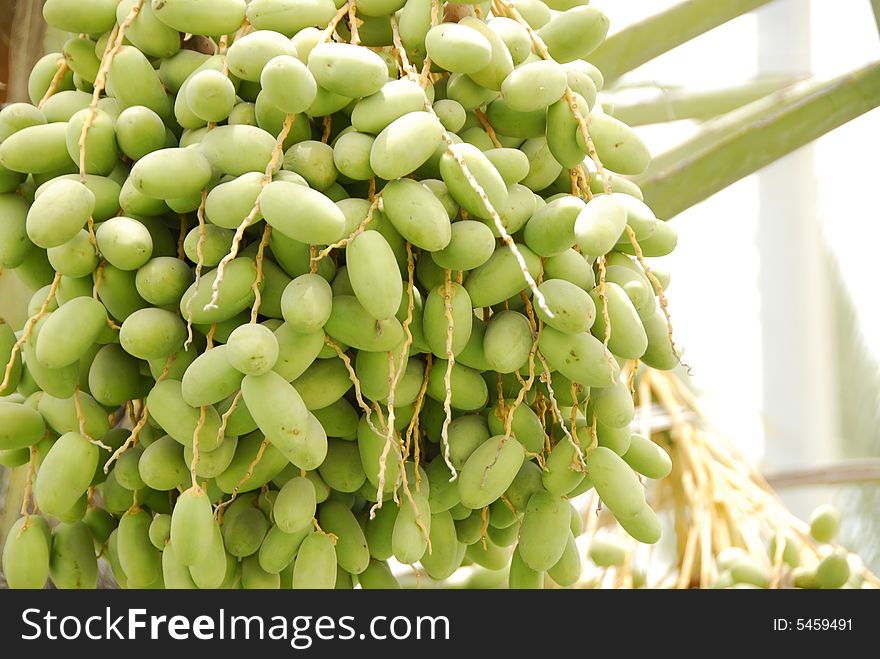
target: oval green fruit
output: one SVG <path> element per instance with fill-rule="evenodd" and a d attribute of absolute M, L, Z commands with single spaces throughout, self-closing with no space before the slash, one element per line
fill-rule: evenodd
<path fill-rule="evenodd" d="M 299 549 L 294 563 L 293 578 L 293 589 L 333 589 L 336 583 L 337 569 L 337 562 L 336 549 L 331 538 L 327 535 L 320 533 L 312 533 L 303 542 Z"/>
<path fill-rule="evenodd" d="M 541 571 L 535 571 L 525 563 L 520 554 L 519 547 L 512 554 L 509 571 L 508 584 L 509 589 L 543 589 L 544 585 L 544 573 Z"/>
<path fill-rule="evenodd" d="M 499 36 L 483 21 L 472 16 L 465 16 L 458 21 L 459 26 L 468 27 L 478 32 L 489 42 L 491 49 L 491 56 L 488 64 L 478 71 L 468 74 L 471 80 L 481 86 L 491 90 L 500 90 L 503 82 L 513 69 L 513 60 L 506 46 Z"/>
<path fill-rule="evenodd" d="M 207 589 L 220 587 L 226 577 L 229 566 L 235 560 L 225 552 L 222 533 L 219 526 L 214 525 L 211 535 L 204 539 L 206 546 L 206 554 L 203 560 L 189 568 L 190 574 L 194 583 L 200 588 Z"/>
<path fill-rule="evenodd" d="M 269 528 L 268 520 L 262 511 L 254 505 L 256 500 L 254 494 L 250 496 L 236 499 L 225 512 L 221 529 L 225 546 L 228 552 L 239 559 L 256 554 Z"/>
<path fill-rule="evenodd" d="M 346 367 L 342 360 L 332 357 L 316 361 L 298 378 L 292 383 L 300 394 L 307 409 L 316 410 L 324 408 L 337 402 L 353 385 Z"/>
<path fill-rule="evenodd" d="M 401 235 L 416 246 L 431 252 L 440 250 L 447 246 L 451 239 L 451 224 L 444 206 L 424 184 L 411 179 L 398 179 L 388 184 L 383 190 L 383 212 Z"/>
<path fill-rule="evenodd" d="M 469 294 L 474 308 L 481 308 L 499 304 L 516 295 L 527 287 L 526 281 L 515 255 L 509 247 L 505 246 L 497 249 L 487 262 L 470 273 L 465 283 L 465 287 Z M 517 244 L 517 249 L 525 262 L 529 273 L 535 278 L 541 269 L 540 258 L 523 245 Z"/>
<path fill-rule="evenodd" d="M 661 447 L 649 439 L 637 434 L 633 434 L 631 440 L 630 447 L 622 457 L 635 471 L 651 479 L 663 479 L 671 472 L 672 462 L 668 453 Z"/>
<path fill-rule="evenodd" d="M 308 57 L 308 67 L 319 86 L 331 92 L 354 98 L 366 97 L 379 91 L 388 79 L 388 69 L 381 57 L 365 47 L 342 43 L 321 43 L 311 50 Z"/>
<path fill-rule="evenodd" d="M 548 569 L 547 573 L 557 585 L 564 587 L 569 587 L 574 585 L 580 577 L 582 569 L 580 555 L 576 544 L 574 535 L 569 531 L 568 536 L 563 553 L 559 560 L 552 567 Z"/>
<path fill-rule="evenodd" d="M 839 549 L 824 556 L 820 561 L 815 572 L 815 579 L 816 583 L 820 588 L 827 589 L 831 589 L 842 588 L 850 578 L 850 567 L 847 558 L 846 551 Z"/>
<path fill-rule="evenodd" d="M 578 459 L 572 442 L 566 438 L 562 438 L 552 449 L 544 464 L 542 482 L 547 491 L 555 495 L 561 496 L 566 495 L 579 485 L 584 477 L 584 473 L 576 468 Z"/>
<path fill-rule="evenodd" d="M 136 311 L 126 318 L 120 330 L 120 342 L 122 346 L 129 354 L 140 359 L 161 359 L 167 357 L 179 349 L 186 337 L 185 325 L 177 315 L 165 310 L 157 308 L 149 308 Z"/>
<path fill-rule="evenodd" d="M 492 58 L 492 43 L 477 30 L 462 24 L 454 23 L 441 23 L 428 31 L 424 42 L 427 53 L 433 62 L 442 68 L 453 73 L 475 73 L 488 66 Z"/>
<path fill-rule="evenodd" d="M 136 162 L 131 171 L 130 178 L 135 189 L 152 198 L 165 200 L 181 198 L 200 193 L 208 184 L 212 175 L 211 164 L 200 151 L 192 148 L 167 148 L 151 152 Z"/>
<path fill-rule="evenodd" d="M 17 194 L 1 194 L 0 199 L 0 217 L 4 218 L 0 226 L 0 265 L 7 268 L 16 268 L 22 265 L 34 247 L 27 234 L 26 224 L 29 207 L 26 201 Z"/>
<path fill-rule="evenodd" d="M 19 518 L 10 528 L 4 544 L 2 556 L 2 565 L 8 586 L 12 589 L 40 589 L 44 587 L 49 576 L 50 566 L 50 543 L 45 520 L 39 523 L 40 518 L 30 515 Z"/>
<path fill-rule="evenodd" d="M 670 370 L 676 367 L 680 362 L 680 357 L 677 349 L 673 346 L 670 335 L 668 322 L 662 310 L 658 307 L 654 313 L 646 316 L 642 321 L 645 332 L 648 338 L 648 347 L 640 359 L 647 365 L 660 370 Z"/>
<path fill-rule="evenodd" d="M 593 325 L 596 315 L 596 307 L 590 296 L 581 288 L 571 282 L 561 279 L 549 279 L 540 284 L 539 289 L 544 296 L 545 302 L 554 315 L 551 319 L 541 307 L 536 307 L 535 312 L 538 317 L 551 327 L 566 334 L 577 334 L 588 331 Z"/>
<path fill-rule="evenodd" d="M 98 572 L 98 565 L 92 536 L 88 526 L 82 522 L 60 524 L 53 529 L 50 558 L 50 575 L 55 586 L 61 589 L 92 589 L 97 586 Z"/>
<path fill-rule="evenodd" d="M 162 580 L 165 588 L 174 590 L 191 589 L 197 588 L 193 579 L 187 566 L 182 563 L 175 548 L 170 542 L 162 546 L 161 562 L 162 570 Z"/>
<path fill-rule="evenodd" d="M 448 432 L 450 460 L 456 469 L 461 469 L 474 451 L 490 438 L 490 432 L 485 418 L 477 414 L 470 414 L 455 418 L 449 425 Z"/>
<path fill-rule="evenodd" d="M 388 565 L 383 561 L 379 561 L 373 559 L 366 570 L 358 576 L 358 582 L 363 589 L 381 589 L 385 590 L 396 589 L 400 589 L 400 585 Z"/>
<path fill-rule="evenodd" d="M 259 433 L 255 432 L 239 439 L 233 459 L 227 469 L 215 478 L 215 483 L 224 493 L 230 493 L 237 488 L 241 492 L 248 492 L 258 489 L 279 475 L 290 463 L 289 459 L 273 445 L 267 441 L 263 448 L 264 437 Z M 256 462 L 256 466 L 251 467 L 261 449 L 263 453 L 262 458 Z"/>
<path fill-rule="evenodd" d="M 171 518 L 170 538 L 174 545 L 174 550 L 181 563 L 188 566 L 194 565 L 206 556 L 205 538 L 210 537 L 213 532 L 212 528 L 215 524 L 211 503 L 205 491 L 198 487 L 191 487 L 180 495 L 175 504 Z"/>
<path fill-rule="evenodd" d="M 603 425 L 613 428 L 619 428 L 628 427 L 634 417 L 634 405 L 628 383 L 620 380 L 608 387 L 594 389 L 590 400 L 594 414 Z"/>
<path fill-rule="evenodd" d="M 520 533 L 520 541 L 518 547 L 522 560 L 535 571 L 549 570 L 559 561 L 565 550 L 570 534 L 570 507 L 564 498 L 544 492 L 536 492 L 531 498 L 526 509 Z"/>
<path fill-rule="evenodd" d="M 558 256 L 575 245 L 575 223 L 585 205 L 583 201 L 576 197 L 566 195 L 551 201 L 534 213 L 527 223 L 523 234 L 526 244 L 537 254 L 544 257 Z"/>
<path fill-rule="evenodd" d="M 152 0 L 152 9 L 158 19 L 175 30 L 186 33 L 213 36 L 233 33 L 240 27 L 245 18 L 246 4 L 244 0 Z"/>
<path fill-rule="evenodd" d="M 286 181 L 275 181 L 267 185 L 259 197 L 260 209 L 268 224 L 288 237 L 307 244 L 329 244 L 341 238 L 346 223 L 341 210 L 325 195 L 317 191 Z"/>
<path fill-rule="evenodd" d="M 270 163 L 276 140 L 270 133 L 258 127 L 243 124 L 220 126 L 206 133 L 197 147 L 214 169 L 231 176 L 238 176 L 253 172 L 264 173 Z"/>
<path fill-rule="evenodd" d="M 420 111 L 424 110 L 425 95 L 420 86 L 409 79 L 390 80 L 384 84 L 380 90 L 356 103 L 351 114 L 352 125 L 357 131 L 377 135 L 395 120 L 409 113 Z"/>
<path fill-rule="evenodd" d="M 450 388 L 452 393 L 451 400 L 451 406 L 457 410 L 471 411 L 483 408 L 488 400 L 488 387 L 480 372 L 456 362 L 452 367 Z M 437 358 L 429 376 L 427 390 L 427 395 L 434 400 L 443 403 L 446 397 L 445 377 L 448 361 Z"/>
<path fill-rule="evenodd" d="M 502 311 L 493 315 L 487 326 L 484 338 L 484 354 L 491 369 L 499 373 L 512 373 L 519 370 L 527 363 L 533 342 L 532 328 L 527 317 L 515 311 Z"/>
<path fill-rule="evenodd" d="M 27 91 L 30 102 L 36 106 L 45 95 L 54 79 L 64 55 L 58 52 L 53 52 L 45 55 L 36 61 L 27 81 Z M 63 74 L 58 82 L 56 94 L 75 89 L 75 85 L 73 79 L 74 73 L 71 69 Z"/>
<path fill-rule="evenodd" d="M 474 269 L 486 263 L 493 254 L 495 247 L 495 238 L 490 228 L 482 222 L 471 220 L 460 220 L 452 224 L 450 242 L 446 247 L 439 251 L 432 253 L 431 257 L 438 266 L 445 269 L 464 271 Z"/>
<path fill-rule="evenodd" d="M 394 253 L 385 238 L 378 231 L 367 231 L 355 237 L 346 247 L 346 261 L 351 282 L 355 295 L 370 315 L 380 321 L 393 317 L 399 308 L 403 294 L 403 284 Z"/>
<path fill-rule="evenodd" d="M 48 249 L 47 254 L 50 263 L 55 270 L 65 276 L 75 279 L 87 277 L 95 271 L 98 265 L 98 256 L 87 231 L 81 229 L 72 239 L 61 245 Z"/>
<path fill-rule="evenodd" d="M 158 491 L 167 491 L 175 489 L 180 486 L 189 478 L 190 474 L 184 461 L 184 450 L 182 445 L 166 434 L 145 448 L 138 461 L 138 471 L 141 478 L 148 487 Z"/>
<path fill-rule="evenodd" d="M 325 333 L 321 330 L 309 333 L 302 333 L 295 330 L 288 323 L 284 323 L 273 332 L 279 347 L 278 358 L 272 370 L 278 373 L 287 381 L 292 381 L 299 377 L 314 361 L 325 346 Z"/>
<path fill-rule="evenodd" d="M 146 511 L 139 509 L 132 509 L 125 513 L 121 518 L 118 529 L 117 546 L 120 564 L 127 578 L 129 587 L 141 588 L 151 585 L 161 576 L 161 554 L 151 543 L 149 539 L 149 529 L 152 519 Z"/>
<path fill-rule="evenodd" d="M 378 177 L 388 180 L 398 179 L 416 170 L 428 160 L 436 150 L 443 134 L 443 126 L 434 114 L 422 111 L 408 113 L 396 119 L 381 131 L 372 146 L 370 157 L 370 167 Z"/>
<path fill-rule="evenodd" d="M 590 134 L 599 157 L 605 166 L 620 174 L 629 175 L 637 175 L 643 173 L 651 162 L 651 155 L 647 147 L 632 128 L 615 118 L 605 114 L 596 112 L 591 115 Z M 579 145 L 583 148 L 584 144 L 582 135 L 578 134 Z"/>
<path fill-rule="evenodd" d="M 144 2 L 134 20 L 126 31 L 126 38 L 140 50 L 149 56 L 161 58 L 168 58 L 179 52 L 181 48 L 180 34 L 174 29 L 165 24 L 156 17 L 150 2 Z M 117 23 L 122 24 L 138 0 L 124 0 L 117 5 L 116 12 Z"/>
<path fill-rule="evenodd" d="M 338 137 L 333 146 L 333 159 L 335 167 L 342 175 L 354 180 L 368 180 L 375 175 L 370 165 L 370 156 L 375 139 L 373 136 L 355 131 L 350 131 Z"/>
<path fill-rule="evenodd" d="M 580 123 L 567 99 L 561 99 L 552 104 L 547 112 L 546 133 L 547 145 L 554 159 L 565 168 L 572 168 L 579 167 L 588 156 L 589 151 L 578 138 L 582 132 Z M 590 104 L 579 93 L 573 92 L 572 98 L 582 118 L 586 116 L 590 108 Z"/>
<path fill-rule="evenodd" d="M 392 350 L 404 340 L 404 333 L 400 321 L 395 317 L 384 320 L 377 320 L 371 316 L 354 296 L 338 296 L 333 299 L 333 307 L 325 328 L 326 332 L 337 341 L 360 350 L 375 352 L 382 352 Z"/>
<path fill-rule="evenodd" d="M 448 285 L 442 284 L 430 291 L 425 302 L 423 317 L 423 330 L 430 349 L 437 356 L 443 358 L 447 357 L 447 338 L 450 331 L 452 335 L 451 352 L 456 355 L 463 351 L 471 336 L 474 316 L 470 298 L 467 291 L 461 284 L 453 282 Z M 447 300 L 451 317 L 451 322 L 447 316 Z"/>
<path fill-rule="evenodd" d="M 67 128 L 66 140 L 68 152 L 72 161 L 80 163 L 81 143 L 85 123 L 90 120 L 90 127 L 86 135 L 82 153 L 84 157 L 85 172 L 89 174 L 108 175 L 112 172 L 117 162 L 117 143 L 113 119 L 107 113 L 97 109 L 93 116 L 88 108 L 77 112 L 70 118 Z"/>
<path fill-rule="evenodd" d="M 627 214 L 626 209 L 614 196 L 604 195 L 596 195 L 583 209 L 578 216 L 575 226 L 575 233 L 577 241 L 584 253 L 597 256 L 605 255 L 612 250 L 621 237 L 627 222 Z"/>
<path fill-rule="evenodd" d="M 146 263 L 151 257 L 153 250 L 153 243 L 151 234 L 145 225 L 134 219 L 120 216 L 108 220 L 100 224 L 96 233 L 98 247 L 105 259 L 120 270 L 136 270 Z"/>
<path fill-rule="evenodd" d="M 659 519 L 654 511 L 646 504 L 645 504 L 637 514 L 630 517 L 616 516 L 618 521 L 623 529 L 632 537 L 641 543 L 652 544 L 658 542 L 661 536 L 661 528 Z"/>
<path fill-rule="evenodd" d="M 597 566 L 604 567 L 610 567 L 622 565 L 626 558 L 626 548 L 619 538 L 610 534 L 596 535 L 590 543 L 589 554 L 590 558 Z"/>
<path fill-rule="evenodd" d="M 154 547 L 161 550 L 164 548 L 170 537 L 171 516 L 168 514 L 155 514 L 151 523 L 149 531 L 150 540 Z"/>
<path fill-rule="evenodd" d="M 222 345 L 202 353 L 189 365 L 184 373 L 181 383 L 181 392 L 185 402 L 194 407 L 216 404 L 238 391 L 241 385 L 243 374 L 232 366 L 227 358 L 228 346 Z M 182 550 L 178 546 L 178 554 Z"/>
<path fill-rule="evenodd" d="M 98 448 L 82 435 L 76 432 L 68 432 L 54 443 L 39 468 L 34 487 L 35 498 L 41 510 L 52 515 L 59 516 L 67 512 L 88 489 L 98 463 Z"/>
<path fill-rule="evenodd" d="M 810 533 L 817 541 L 827 543 L 832 541 L 838 533 L 841 525 L 841 520 L 839 511 L 834 507 L 828 504 L 817 507 L 812 513 L 810 519 Z"/>
<path fill-rule="evenodd" d="M 475 217 L 487 218 L 491 216 L 486 200 L 496 212 L 504 208 L 508 200 L 507 186 L 498 171 L 487 157 L 478 148 L 468 144 L 461 144 L 454 147 L 460 157 L 465 163 L 470 175 L 484 191 L 485 197 L 477 192 L 472 183 L 466 176 L 457 159 L 447 152 L 440 158 L 440 173 L 452 196 L 459 205 Z"/>
<path fill-rule="evenodd" d="M 388 441 L 387 437 L 374 431 L 369 425 L 366 416 L 362 416 L 358 424 L 357 437 L 357 443 L 362 467 L 368 481 L 374 488 L 378 488 L 381 465 L 381 459 Z M 386 456 L 383 493 L 388 493 L 393 491 L 400 477 L 399 452 L 392 441 Z"/>
<path fill-rule="evenodd" d="M 39 388 L 48 394 L 62 398 L 67 398 L 73 396 L 79 381 L 79 364 L 75 363 L 60 369 L 52 369 L 44 367 L 38 361 L 34 352 L 33 342 L 29 341 L 22 346 L 22 354 L 25 366 L 22 378 L 30 377 Z"/>
<path fill-rule="evenodd" d="M 307 527 L 292 533 L 286 533 L 276 526 L 272 526 L 266 534 L 260 547 L 258 559 L 261 569 L 271 574 L 279 574 L 290 566 L 303 541 L 312 531 L 311 527 Z"/>
<path fill-rule="evenodd" d="M 118 344 L 111 344 L 102 347 L 95 356 L 89 368 L 88 377 L 89 390 L 94 398 L 102 405 L 114 408 L 138 397 L 142 390 L 140 371 L 140 362 L 128 354 Z"/>
<path fill-rule="evenodd" d="M 151 153 L 164 147 L 166 143 L 166 136 L 165 127 L 161 117 L 148 108 L 141 106 L 135 106 L 126 109 L 120 114 L 115 123 L 116 138 L 119 147 L 126 156 L 136 161 Z"/>
<path fill-rule="evenodd" d="M 5 451 L 26 448 L 40 441 L 46 433 L 46 426 L 42 416 L 29 406 L 5 400 L 0 400 L 0 449 Z"/>
<path fill-rule="evenodd" d="M 183 400 L 181 382 L 167 379 L 156 384 L 147 396 L 147 405 L 153 418 L 171 437 L 184 446 L 192 445 L 197 428 L 200 429 L 198 435 L 199 448 L 209 451 L 215 450 L 223 438 L 219 436 L 220 418 L 216 410 L 209 405 L 200 409 L 189 405 Z"/>
<path fill-rule="evenodd" d="M 649 342 L 645 328 L 635 308 L 624 290 L 616 284 L 608 282 L 605 289 L 605 297 L 607 301 L 607 310 L 611 325 L 611 335 L 608 344 L 609 349 L 617 356 L 627 359 L 637 359 L 643 356 L 647 350 Z M 594 335 L 601 340 L 605 339 L 606 330 L 603 311 L 603 302 L 599 295 L 599 289 L 595 288 L 590 294 L 597 309 L 596 319 L 591 330 Z"/>
<path fill-rule="evenodd" d="M 27 235 L 33 243 L 45 249 L 59 246 L 74 238 L 85 225 L 95 208 L 95 196 L 87 187 L 78 181 L 59 179 L 46 188 L 31 206 L 28 212 L 26 225 Z"/>
<path fill-rule="evenodd" d="M 328 501 L 321 505 L 318 514 L 318 520 L 321 527 L 326 533 L 331 533 L 337 537 L 335 548 L 338 565 L 347 572 L 351 574 L 360 574 L 369 566 L 370 557 L 367 542 L 361 527 L 349 508 L 338 502 Z"/>
<path fill-rule="evenodd" d="M 191 319 L 193 323 L 208 325 L 228 321 L 251 307 L 255 300 L 254 287 L 257 277 L 257 267 L 255 261 L 245 256 L 241 256 L 227 263 L 222 279 L 217 287 L 218 295 L 214 306 L 210 305 L 213 295 L 214 284 L 218 276 L 218 268 L 203 274 L 198 286 L 194 282 L 181 298 L 178 307 L 183 318 Z"/>
<path fill-rule="evenodd" d="M 322 463 L 327 452 L 326 437 L 321 437 L 312 432 L 306 407 L 301 397 L 295 388 L 273 370 L 259 376 L 247 375 L 242 382 L 242 394 L 251 414 L 265 436 L 271 442 L 297 466 L 303 469 L 312 470 Z"/>
<path fill-rule="evenodd" d="M 278 360 L 279 352 L 279 343 L 275 335 L 269 328 L 258 324 L 250 324 L 237 327 L 228 338 L 227 345 L 226 358 L 233 367 L 243 374 L 260 375 L 272 369 Z"/>
<path fill-rule="evenodd" d="M 224 472 L 233 461 L 238 442 L 237 437 L 227 435 L 214 450 L 208 451 L 200 449 L 198 462 L 196 466 L 196 475 L 202 478 L 214 478 Z M 186 446 L 184 450 L 184 460 L 187 467 L 191 467 L 194 457 L 192 447 Z M 226 429 L 228 434 L 231 430 L 229 422 Z M 238 404 L 243 409 L 243 402 Z M 252 427 L 247 430 L 252 431 Z"/>
<path fill-rule="evenodd" d="M 435 460 L 428 464 L 426 471 L 427 481 L 421 480 L 422 491 L 427 494 L 432 513 L 438 513 L 453 509 L 460 504 L 460 498 L 456 481 L 450 481 L 452 475 L 448 465 L 442 460 Z"/>
<path fill-rule="evenodd" d="M 188 79 L 185 88 L 186 92 L 186 102 L 192 113 L 202 120 L 208 122 L 220 122 L 226 120 L 231 113 L 235 104 L 236 94 L 235 88 L 229 77 L 221 72 L 210 69 L 204 69 L 195 73 Z"/>
<path fill-rule="evenodd" d="M 610 22 L 607 16 L 597 9 L 587 6 L 580 6 L 569 9 L 558 14 L 537 30 L 538 34 L 545 43 L 554 60 L 563 63 L 586 57 L 602 43 L 608 31 Z"/>
<path fill-rule="evenodd" d="M 512 435 L 530 452 L 540 452 L 544 445 L 544 430 L 536 413 L 526 405 L 520 405 L 514 410 L 511 426 Z M 503 411 L 496 403 L 487 413 L 489 430 L 493 434 L 502 436 L 505 432 L 505 425 L 512 406 L 506 405 Z"/>
<path fill-rule="evenodd" d="M 502 84 L 501 90 L 504 98 L 512 109 L 522 112 L 528 112 L 545 109 L 562 97 L 567 84 L 567 79 L 564 69 L 554 61 L 548 60 L 541 60 L 527 63 L 517 67 L 507 77 Z"/>
<path fill-rule="evenodd" d="M 116 11 L 116 3 L 112 0 L 87 0 L 80 2 L 73 0 L 48 0 L 43 7 L 43 17 L 49 25 L 63 31 L 79 33 L 101 33 L 109 30 L 115 25 Z"/>
<path fill-rule="evenodd" d="M 88 438 L 103 438 L 109 430 L 109 425 L 106 409 L 102 407 L 90 396 L 82 391 L 69 398 L 61 399 L 46 393 L 39 400 L 38 409 L 49 427 L 59 434 L 80 430 L 81 426 Z"/>
<path fill-rule="evenodd" d="M 394 522 L 391 541 L 394 558 L 402 563 L 411 565 L 420 560 L 427 550 L 428 537 L 430 537 L 431 519 L 430 507 L 426 498 L 423 494 L 416 492 L 401 502 L 400 510 Z"/>
<path fill-rule="evenodd" d="M 284 112 L 290 114 L 302 113 L 309 108 L 316 98 L 317 92 L 317 85 L 311 73 L 302 61 L 289 55 L 280 55 L 268 61 L 262 71 L 260 81 L 263 92 L 267 94 L 267 100 Z"/>
<path fill-rule="evenodd" d="M 423 567 L 431 578 L 437 580 L 443 580 L 448 578 L 457 570 L 461 563 L 460 544 L 457 537 L 454 521 L 451 514 L 447 511 L 432 514 L 430 528 L 430 536 L 432 551 L 423 555 L 420 560 Z"/>
<path fill-rule="evenodd" d="M 640 482 L 630 466 L 619 456 L 609 449 L 601 446 L 589 452 L 586 457 L 586 462 L 589 476 L 602 500 L 617 518 L 632 518 L 642 512 L 646 505 L 644 491 Z"/>
<path fill-rule="evenodd" d="M 107 84 L 112 93 L 123 109 L 138 106 L 147 107 L 164 119 L 171 115 L 171 103 L 159 76 L 145 55 L 134 46 L 121 46 L 110 64 L 107 74 Z"/>
<path fill-rule="evenodd" d="M 459 476 L 458 487 L 462 503 L 469 508 L 476 510 L 488 505 L 500 497 L 511 484 L 519 471 L 525 457 L 525 452 L 521 444 L 511 437 L 505 440 L 503 436 L 496 436 L 486 441 L 469 456 Z"/>
<path fill-rule="evenodd" d="M 316 493 L 314 485 L 309 479 L 302 477 L 295 477 L 288 481 L 280 490 L 273 508 L 274 519 L 279 528 L 286 533 L 293 533 L 310 527 L 316 511 Z"/>
<path fill-rule="evenodd" d="M 329 441 L 327 455 L 318 470 L 323 480 L 336 492 L 348 493 L 357 492 L 365 482 L 366 476 L 360 459 L 358 447 L 352 442 L 334 438 Z"/>
<path fill-rule="evenodd" d="M 176 306 L 183 294 L 193 282 L 193 273 L 191 268 L 184 262 L 174 257 L 162 256 L 151 259 L 137 270 L 135 281 L 136 289 L 143 299 L 157 306 Z"/>

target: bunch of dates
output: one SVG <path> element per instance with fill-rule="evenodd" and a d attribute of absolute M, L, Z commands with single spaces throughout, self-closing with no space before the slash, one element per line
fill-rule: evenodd
<path fill-rule="evenodd" d="M 46 23 L 70 34 L 62 49 L 38 61 L 29 80 L 30 104 L 15 103 L 0 111 L 0 265 L 35 290 L 24 329 L 0 323 L 0 463 L 27 471 L 24 507 L 3 548 L 3 571 L 11 587 L 96 587 L 99 556 L 107 559 L 120 586 L 135 588 L 387 588 L 399 585 L 387 561 L 417 566 L 434 580 L 445 580 L 464 564 L 510 569 L 510 587 L 574 584 L 579 579 L 581 519 L 569 500 L 593 488 L 623 528 L 642 543 L 657 542 L 661 525 L 646 501 L 642 477 L 663 478 L 672 467 L 664 450 L 629 429 L 634 415 L 631 381 L 638 365 L 670 370 L 679 363 L 665 311 L 666 274 L 649 268 L 646 259 L 671 253 L 677 234 L 651 211 L 630 179 L 648 166 L 649 152 L 633 131 L 601 108 L 602 74 L 585 59 L 607 36 L 608 17 L 580 0 L 462 3 L 423 0 L 45 0 Z"/>

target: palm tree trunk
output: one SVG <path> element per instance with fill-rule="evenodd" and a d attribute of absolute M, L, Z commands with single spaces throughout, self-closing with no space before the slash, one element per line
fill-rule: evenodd
<path fill-rule="evenodd" d="M 27 86 L 29 73 L 35 62 L 43 55 L 44 49 L 43 45 L 46 32 L 46 26 L 42 18 L 42 10 L 43 0 L 14 0 L 3 2 L 0 9 L 0 77 L 6 86 L 0 93 L 0 100 L 6 103 L 28 101 Z"/>
<path fill-rule="evenodd" d="M 27 88 L 29 73 L 35 62 L 43 55 L 46 27 L 42 17 L 43 0 L 7 0 L 0 3 L 0 84 L 0 102 L 5 103 L 28 101 Z M 10 470 L 0 466 L 0 548 L 4 542 L 9 529 L 18 516 L 27 467 Z M 14 300 L 20 296 L 11 296 Z"/>

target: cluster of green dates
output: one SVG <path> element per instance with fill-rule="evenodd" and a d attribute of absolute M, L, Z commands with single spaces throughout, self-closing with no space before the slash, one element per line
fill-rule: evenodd
<path fill-rule="evenodd" d="M 789 586 L 806 589 L 859 589 L 864 583 L 864 565 L 860 558 L 840 547 L 831 544 L 839 532 L 841 522 L 839 510 L 831 506 L 823 504 L 813 511 L 810 521 L 810 535 L 812 540 L 820 544 L 817 552 L 807 553 L 803 551 L 804 541 L 789 532 L 779 534 L 771 539 L 767 555 L 761 559 L 750 555 L 740 548 L 729 548 L 721 553 L 718 558 L 719 575 L 713 588 L 767 588 L 771 583 L 771 569 L 766 566 L 781 562 L 791 574 Z"/>
<path fill-rule="evenodd" d="M 23 516 L 6 541 L 2 564 L 10 586 L 95 587 L 97 547 L 121 585 L 134 588 L 395 587 L 390 558 L 444 580 L 465 564 L 510 569 L 510 586 L 571 585 L 580 575 L 580 518 L 568 500 L 593 488 L 629 534 L 647 544 L 660 538 L 659 519 L 646 503 L 642 477 L 663 478 L 672 467 L 664 450 L 629 429 L 635 410 L 624 366 L 634 360 L 664 370 L 679 363 L 658 298 L 669 277 L 648 275 L 636 255 L 663 256 L 675 248 L 675 231 L 655 217 L 628 176 L 644 171 L 650 155 L 636 134 L 596 103 L 603 76 L 584 59 L 606 37 L 608 19 L 584 0 L 519 0 L 515 6 L 550 52 L 544 60 L 525 26 L 510 16 L 492 17 L 489 3 L 440 7 L 432 26 L 432 0 L 359 0 L 357 45 L 346 18 L 329 35 L 322 32 L 343 4 L 325 0 L 45 0 L 44 15 L 49 25 L 72 34 L 62 50 L 38 61 L 29 80 L 31 104 L 13 104 L 0 111 L 0 264 L 36 290 L 28 312 L 47 307 L 20 348 L 11 326 L 0 323 L 0 362 L 15 356 L 0 406 L 0 464 L 16 468 L 33 458 L 35 515 Z M 134 444 L 103 470 L 132 432 L 117 421 L 142 403 L 149 414 Z M 604 190 L 572 103 L 590 122 L 590 135 L 615 192 Z M 395 28 L 410 64 L 428 75 L 402 72 L 394 53 Z M 91 101 L 109 51 L 105 93 Z M 354 234 L 355 238 L 318 260 L 317 252 Z M 107 43 L 123 23 L 125 40 L 117 50 Z M 272 159 L 286 124 L 282 158 Z M 527 283 L 524 268 L 537 283 L 538 297 Z M 450 7 L 461 18 L 442 23 Z"/>
<path fill-rule="evenodd" d="M 801 532 L 783 528 L 775 529 L 765 550 L 761 552 L 748 551 L 740 546 L 730 546 L 720 551 L 714 561 L 718 573 L 710 587 L 717 589 L 745 589 L 776 587 L 810 589 L 860 589 L 866 584 L 864 564 L 860 557 L 832 543 L 838 534 L 841 523 L 839 510 L 829 505 L 823 505 L 814 510 L 810 520 L 809 539 Z M 628 544 L 620 534 L 601 531 L 591 537 L 587 554 L 596 568 L 604 569 L 628 567 L 634 588 L 649 586 L 644 568 L 632 562 L 633 554 Z"/>

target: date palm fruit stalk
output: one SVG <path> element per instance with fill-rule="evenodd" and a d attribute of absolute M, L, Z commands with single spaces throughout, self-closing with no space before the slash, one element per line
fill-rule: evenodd
<path fill-rule="evenodd" d="M 638 546 L 600 505 L 593 492 L 581 509 L 584 529 L 581 541 L 590 560 L 585 562 L 578 586 L 600 588 L 879 588 L 880 582 L 858 557 L 835 542 L 840 526 L 840 513 L 831 506 L 819 506 L 807 524 L 793 515 L 739 450 L 716 431 L 702 413 L 694 393 L 678 375 L 643 369 L 635 379 L 639 416 L 633 424 L 632 442 L 623 457 L 643 477 L 660 478 L 650 495 L 652 505 L 673 530 L 674 560 Z M 669 422 L 659 425 L 651 410 L 657 404 Z"/>

